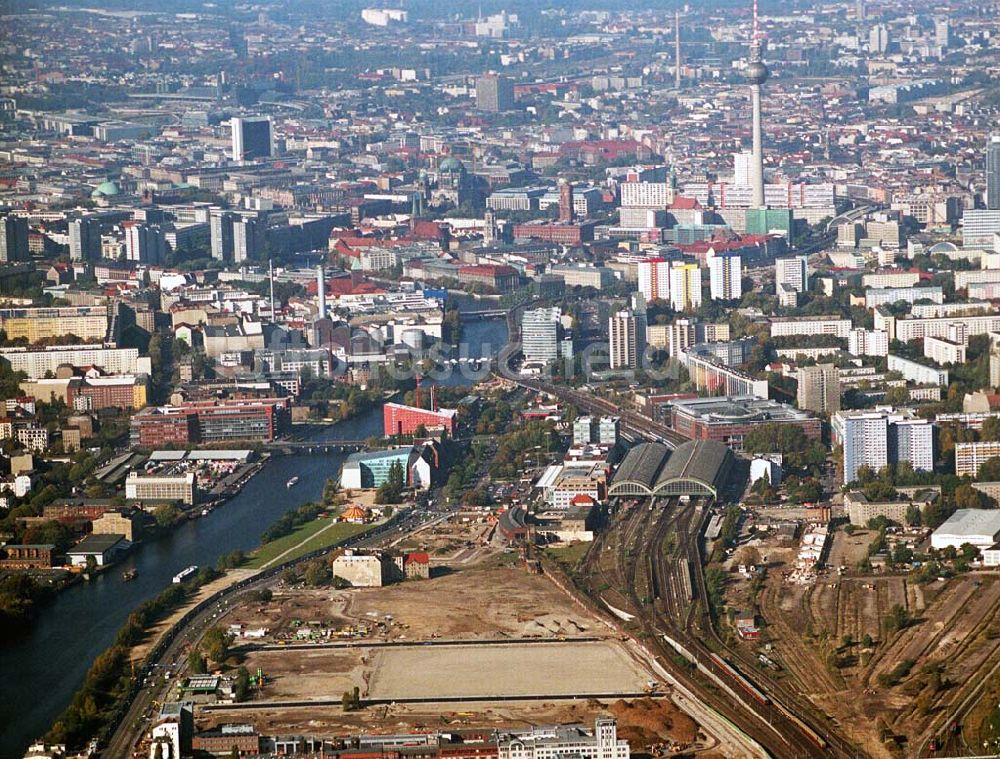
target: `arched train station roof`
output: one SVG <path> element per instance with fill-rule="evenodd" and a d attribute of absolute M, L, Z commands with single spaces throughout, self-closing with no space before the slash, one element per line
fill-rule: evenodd
<path fill-rule="evenodd" d="M 661 497 L 686 495 L 716 497 L 728 478 L 735 457 L 728 447 L 715 441 L 699 440 L 684 443 L 672 452 L 668 447 L 660 443 L 642 443 L 632 448 L 626 455 L 614 476 L 609 492 L 609 496 L 638 496 Z"/>

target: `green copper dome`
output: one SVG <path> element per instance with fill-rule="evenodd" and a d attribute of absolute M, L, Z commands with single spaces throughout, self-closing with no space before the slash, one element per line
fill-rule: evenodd
<path fill-rule="evenodd" d="M 120 194 L 120 189 L 115 182 L 109 180 L 101 183 L 92 193 L 92 197 L 105 196 L 114 196 Z"/>

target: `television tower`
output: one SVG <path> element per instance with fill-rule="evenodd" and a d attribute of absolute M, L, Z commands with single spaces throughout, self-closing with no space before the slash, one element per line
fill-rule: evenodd
<path fill-rule="evenodd" d="M 680 92 L 681 86 L 681 59 L 680 22 L 680 13 L 679 9 L 675 11 L 675 89 Z"/>
<path fill-rule="evenodd" d="M 753 0 L 752 33 L 748 66 L 746 72 L 746 78 L 750 85 L 752 105 L 752 153 L 750 171 L 750 180 L 752 191 L 751 206 L 756 209 L 765 208 L 762 136 L 761 107 L 761 87 L 769 76 L 769 71 L 762 59 L 762 36 L 759 28 L 757 0 Z"/>

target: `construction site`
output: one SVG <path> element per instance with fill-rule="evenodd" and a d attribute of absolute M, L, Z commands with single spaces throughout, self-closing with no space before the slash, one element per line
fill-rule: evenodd
<path fill-rule="evenodd" d="M 264 674 L 250 701 L 238 704 L 211 703 L 198 710 L 199 727 L 249 720 L 262 732 L 309 731 L 317 735 L 359 732 L 402 732 L 450 725 L 501 726 L 589 722 L 602 713 L 616 716 L 621 736 L 635 742 L 633 749 L 711 751 L 717 743 L 701 731 L 695 721 L 674 704 L 643 656 L 625 639 L 545 576 L 531 571 L 517 553 L 486 547 L 479 539 L 455 539 L 456 531 L 479 537 L 480 524 L 435 526 L 435 536 L 421 533 L 422 547 L 431 546 L 434 558 L 458 560 L 430 579 L 411 580 L 379 588 L 330 589 L 278 586 L 267 604 L 242 606 L 230 611 L 222 622 L 234 633 L 233 654 L 250 671 Z M 356 689 L 362 708 L 341 709 L 343 695 Z"/>

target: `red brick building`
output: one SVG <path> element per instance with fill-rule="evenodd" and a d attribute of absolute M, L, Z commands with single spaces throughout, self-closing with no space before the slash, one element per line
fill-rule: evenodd
<path fill-rule="evenodd" d="M 457 271 L 457 277 L 460 282 L 466 284 L 477 283 L 492 287 L 500 292 L 509 292 L 516 289 L 520 278 L 518 271 L 512 267 L 504 265 L 469 265 L 460 267 Z"/>
<path fill-rule="evenodd" d="M 259 755 L 261 747 L 260 736 L 251 725 L 222 725 L 215 729 L 195 733 L 192 738 L 192 749 L 195 753 L 202 752 L 222 756 L 230 756 L 234 748 L 239 755 Z"/>
<path fill-rule="evenodd" d="M 170 444 L 213 443 L 257 441 L 269 442 L 291 431 L 291 402 L 289 398 L 267 398 L 263 399 L 234 399 L 187 402 L 177 407 L 158 407 L 148 408 L 133 416 L 130 423 L 132 445 L 144 448 L 155 448 Z"/>
<path fill-rule="evenodd" d="M 594 240 L 594 230 L 597 222 L 566 223 L 556 222 L 549 223 L 543 222 L 531 222 L 514 226 L 513 235 L 515 240 L 533 239 L 571 245 L 577 245 Z"/>
<path fill-rule="evenodd" d="M 422 426 L 428 430 L 445 429 L 451 437 L 455 434 L 456 426 L 456 411 L 452 409 L 431 410 L 394 403 L 386 403 L 383 408 L 384 424 L 384 433 L 386 437 L 398 435 L 412 435 L 417 428 Z"/>

